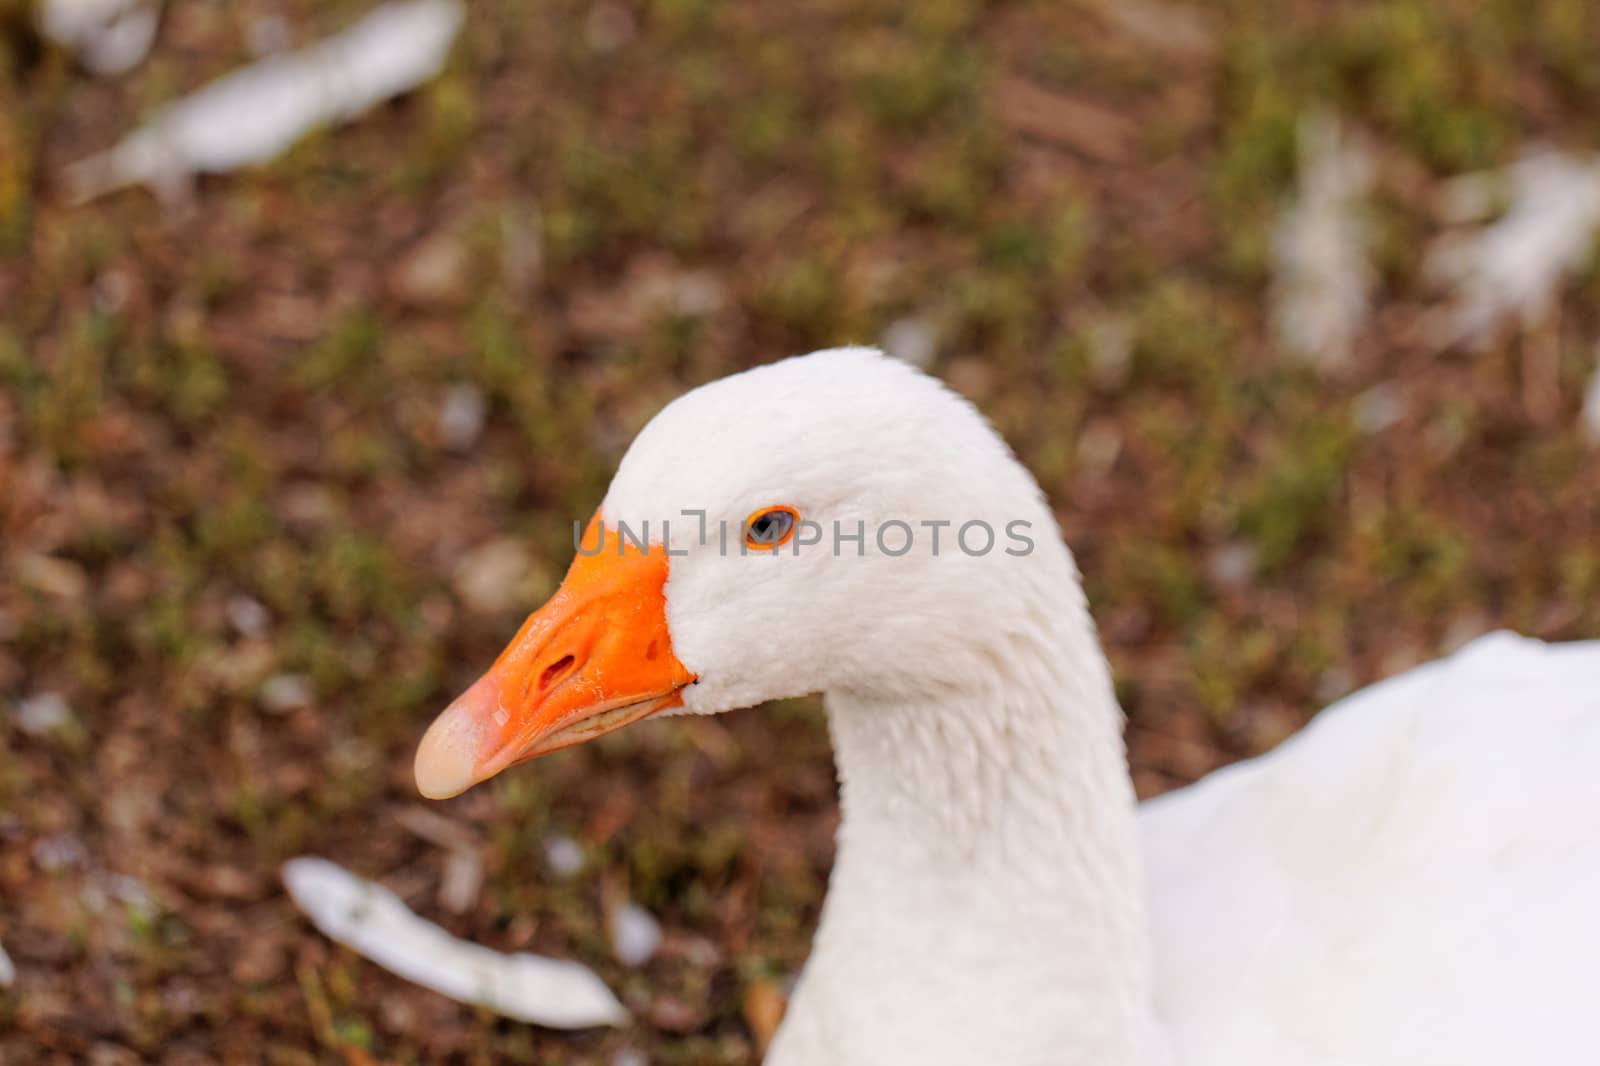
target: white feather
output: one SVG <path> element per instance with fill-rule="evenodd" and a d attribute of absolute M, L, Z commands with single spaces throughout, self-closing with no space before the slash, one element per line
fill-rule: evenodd
<path fill-rule="evenodd" d="M 576 962 L 550 959 L 527 953 L 505 954 L 458 939 L 414 914 L 395 893 L 321 858 L 301 857 L 286 862 L 281 875 L 292 898 L 321 932 L 397 975 L 458 1001 L 482 1006 L 510 1018 L 552 1028 L 573 1029 L 626 1024 L 628 1013 L 594 973 Z"/>
<path fill-rule="evenodd" d="M 1373 168 L 1370 156 L 1360 142 L 1344 134 L 1334 116 L 1315 111 L 1302 118 L 1299 131 L 1299 174 L 1296 198 L 1283 213 L 1274 234 L 1273 318 L 1284 343 L 1299 356 L 1326 368 L 1346 363 L 1368 315 L 1373 272 L 1368 256 L 1369 232 L 1364 214 Z"/>
<path fill-rule="evenodd" d="M 1528 154 L 1501 174 L 1467 175 L 1445 187 L 1444 213 L 1458 221 L 1482 220 L 1492 212 L 1502 186 L 1510 201 L 1500 218 L 1474 231 L 1451 231 L 1437 240 L 1428 253 L 1427 271 L 1453 290 L 1453 305 L 1437 340 L 1445 344 L 1486 341 L 1508 318 L 1531 326 L 1548 315 L 1564 282 L 1588 257 L 1600 225 L 1600 157 L 1578 158 L 1549 149 Z"/>
<path fill-rule="evenodd" d="M 159 5 L 135 0 L 40 0 L 37 11 L 37 22 L 42 35 L 76 51 L 85 66 L 95 74 L 106 77 L 122 74 L 138 65 L 148 53 L 154 41 L 159 24 Z"/>
<path fill-rule="evenodd" d="M 1592 443 L 1600 444 L 1600 366 L 1597 366 L 1591 376 L 1586 389 L 1582 415 L 1585 434 Z"/>
<path fill-rule="evenodd" d="M 65 176 L 74 199 L 86 200 L 130 184 L 147 184 L 170 195 L 196 173 L 219 173 L 272 159 L 315 126 L 352 117 L 435 76 L 442 67 L 465 14 L 460 0 L 400 0 L 382 5 L 345 31 L 298 52 L 273 54 L 204 87 L 170 107 L 108 151 L 79 162 Z"/>

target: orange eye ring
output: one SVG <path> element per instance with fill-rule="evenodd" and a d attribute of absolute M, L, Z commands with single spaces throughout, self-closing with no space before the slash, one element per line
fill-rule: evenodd
<path fill-rule="evenodd" d="M 799 511 L 784 504 L 760 509 L 750 514 L 744 522 L 744 542 L 748 549 L 759 551 L 771 551 L 785 544 L 792 538 L 800 520 Z"/>

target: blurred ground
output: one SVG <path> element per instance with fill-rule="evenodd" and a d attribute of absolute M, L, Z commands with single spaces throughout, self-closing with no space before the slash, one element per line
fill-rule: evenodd
<path fill-rule="evenodd" d="M 20 975 L 0 996 L 0 1061 L 11 1062 L 594 1062 L 634 1048 L 660 1064 L 752 1062 L 751 1013 L 804 958 L 831 856 L 832 771 L 820 716 L 810 702 L 710 721 L 650 723 L 525 768 L 420 817 L 408 767 L 420 732 L 554 586 L 570 555 L 570 520 L 590 514 L 631 433 L 684 387 L 784 354 L 889 335 L 984 407 L 1042 481 L 1080 558 L 1126 706 L 1138 786 L 1147 796 L 1274 744 L 1328 699 L 1501 625 L 1551 639 L 1600 635 L 1600 466 L 1575 417 L 1600 332 L 1600 274 L 1590 262 L 1555 316 L 1479 351 L 1436 350 L 1418 325 L 1436 302 L 1418 262 L 1441 178 L 1507 162 L 1525 142 L 1594 146 L 1600 12 L 1589 0 L 1158 5 L 1142 0 L 739 5 L 686 1 L 474 5 L 446 75 L 352 125 L 314 135 L 272 166 L 201 182 L 192 203 L 164 210 L 142 190 L 69 209 L 55 177 L 175 96 L 245 61 L 264 16 L 302 43 L 350 22 L 363 4 L 169 3 L 152 59 L 119 80 L 95 81 L 30 34 L 25 4 L 0 4 L 0 854 L 0 936 Z M 594 966 L 641 1019 L 626 1033 L 556 1035 L 482 1016 L 392 978 L 311 932 L 278 887 L 277 863 L 309 851 L 385 881 L 423 913 L 475 941 L 578 958 Z M 1313 104 L 1335 108 L 1370 140 L 1377 161 L 1375 314 L 1345 369 L 1320 375 L 1278 350 L 1265 313 L 1272 224 L 1294 181 L 1296 121 Z M 629 898 L 660 916 L 668 940 L 642 970 L 614 962 L 602 915 Z M 446 843 L 482 858 L 484 885 L 454 913 L 442 902 Z M 545 856 L 552 835 L 579 843 L 583 868 L 563 877 Z"/>

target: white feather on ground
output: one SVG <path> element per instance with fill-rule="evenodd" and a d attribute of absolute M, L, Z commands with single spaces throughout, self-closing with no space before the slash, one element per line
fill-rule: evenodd
<path fill-rule="evenodd" d="M 159 6 L 140 0 L 40 0 L 36 13 L 37 26 L 43 36 L 74 51 L 84 66 L 94 74 L 104 77 L 119 75 L 135 67 L 145 58 L 154 42 L 160 21 Z"/>
<path fill-rule="evenodd" d="M 1591 442 L 1600 445 L 1600 366 L 1598 364 L 1589 381 L 1586 392 L 1582 415 L 1585 432 Z"/>
<path fill-rule="evenodd" d="M 1373 272 L 1368 256 L 1369 236 L 1363 205 L 1373 179 L 1373 163 L 1365 147 L 1342 131 L 1336 118 L 1321 111 L 1302 116 L 1298 137 L 1299 150 L 1297 194 L 1293 202 L 1284 210 L 1273 235 L 1274 271 L 1271 305 L 1275 326 L 1284 343 L 1299 356 L 1326 369 L 1346 363 L 1368 315 Z"/>
<path fill-rule="evenodd" d="M 1515 318 L 1524 326 L 1537 323 L 1551 311 L 1563 282 L 1585 262 L 1600 227 L 1600 157 L 1578 158 L 1553 150 L 1541 150 L 1526 155 L 1504 171 L 1458 177 L 1446 186 L 1442 206 L 1447 219 L 1458 223 L 1486 222 L 1503 202 L 1505 213 L 1477 230 L 1448 232 L 1433 243 L 1427 258 L 1427 272 L 1453 290 L 1453 304 L 1436 339 L 1443 345 L 1485 342 L 1505 320 Z"/>
<path fill-rule="evenodd" d="M 220 173 L 275 157 L 306 132 L 325 123 L 346 120 L 435 76 L 442 68 L 465 13 L 459 0 L 399 0 L 380 6 L 353 26 L 301 51 L 272 55 L 207 85 L 174 104 L 111 149 L 73 165 L 64 176 L 71 196 L 80 202 L 129 185 L 145 184 L 169 198 L 182 192 L 196 173 Z"/>
<path fill-rule="evenodd" d="M 457 1001 L 482 1006 L 504 1016 L 550 1028 L 575 1029 L 626 1024 L 628 1013 L 603 982 L 582 964 L 523 953 L 505 954 L 457 938 L 415 914 L 389 889 L 356 876 L 324 858 L 300 857 L 285 863 L 281 874 L 291 897 L 321 932 L 393 973 Z"/>
<path fill-rule="evenodd" d="M 0 946 L 0 987 L 8 988 L 14 983 L 16 976 L 15 966 L 3 946 Z"/>
<path fill-rule="evenodd" d="M 618 961 L 629 967 L 640 967 L 651 958 L 659 947 L 663 938 L 663 932 L 658 920 L 648 911 L 632 901 L 621 903 L 610 909 L 608 924 L 613 948 Z"/>
<path fill-rule="evenodd" d="M 937 353 L 939 340 L 936 325 L 930 316 L 923 315 L 903 318 L 891 323 L 885 330 L 881 340 L 882 348 L 891 355 L 921 369 L 928 369 L 932 364 Z"/>

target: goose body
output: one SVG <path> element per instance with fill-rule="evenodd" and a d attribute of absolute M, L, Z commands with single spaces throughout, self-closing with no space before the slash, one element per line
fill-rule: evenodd
<path fill-rule="evenodd" d="M 1600 642 L 1548 645 L 1502 633 L 1480 638 L 1453 655 L 1358 692 L 1329 708 L 1270 754 L 1235 765 L 1141 807 L 1140 836 L 1154 942 L 1154 1007 L 1188 1063 L 1426 1064 L 1557 1063 L 1587 1061 L 1600 1049 L 1600 734 Z"/>
<path fill-rule="evenodd" d="M 1600 644 L 1549 646 L 1501 634 L 1342 701 L 1276 751 L 1139 808 L 1127 774 L 1119 711 L 1072 559 L 1033 480 L 974 409 L 930 378 L 868 349 L 836 349 L 774 364 L 698 388 L 665 408 L 631 446 L 557 596 L 533 615 L 492 669 L 438 718 L 418 751 L 417 780 L 425 795 L 449 796 L 520 761 L 657 713 L 713 713 L 821 690 L 839 767 L 842 816 L 834 871 L 814 947 L 767 1060 L 772 1066 L 1258 1064 L 1574 1062 L 1595 1050 L 1600 970 Z"/>

